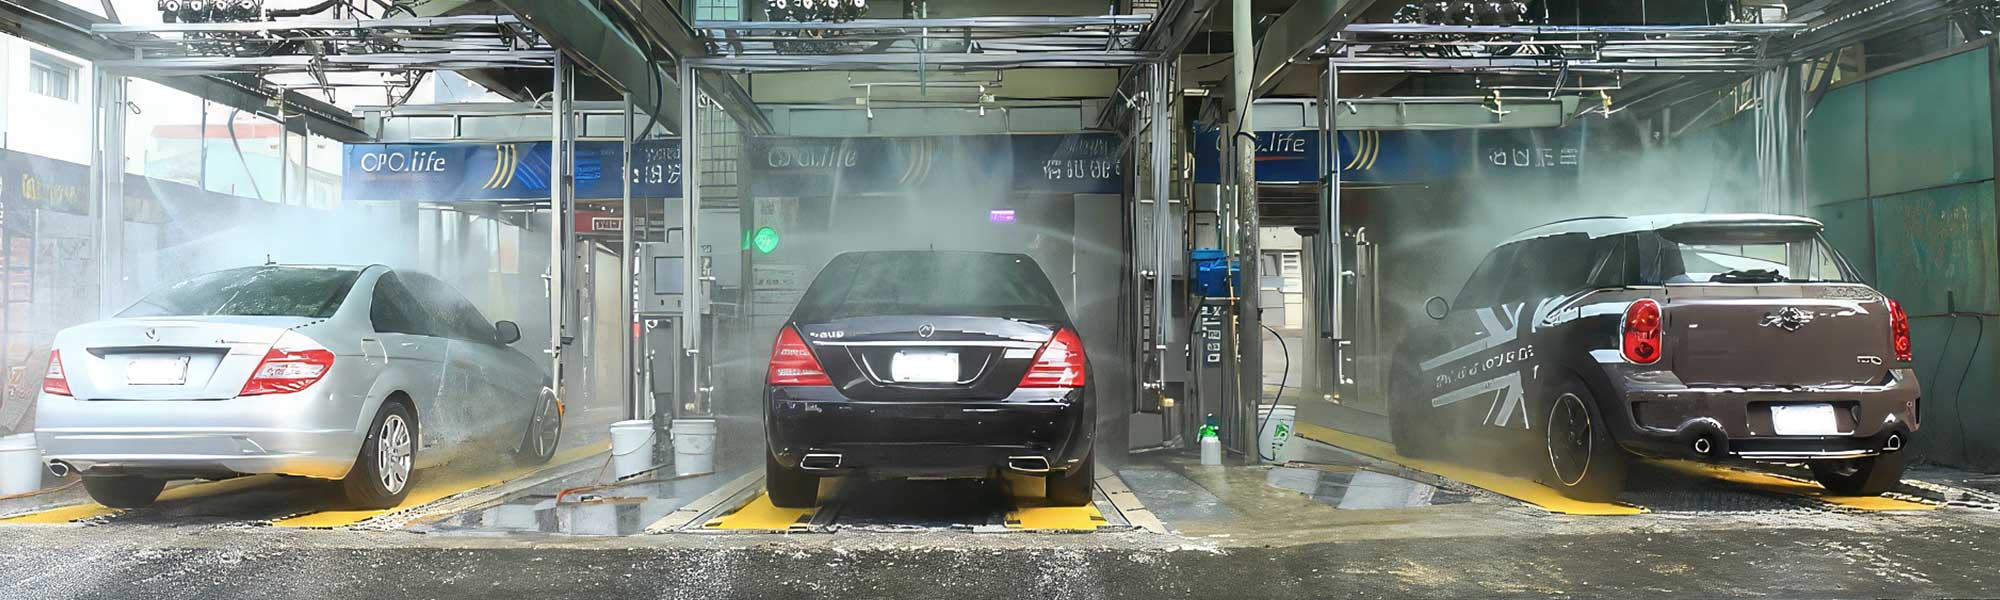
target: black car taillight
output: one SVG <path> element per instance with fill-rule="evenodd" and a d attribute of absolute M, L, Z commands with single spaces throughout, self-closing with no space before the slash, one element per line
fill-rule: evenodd
<path fill-rule="evenodd" d="M 785 326 L 781 330 L 773 348 L 767 372 L 767 384 L 772 385 L 795 386 L 832 386 L 831 382 L 820 363 L 793 327 Z"/>
<path fill-rule="evenodd" d="M 1649 365 L 1658 361 L 1663 351 L 1663 329 L 1661 308 L 1654 299 L 1644 298 L 1630 304 L 1624 314 L 1621 324 L 1621 353 L 1627 361 L 1636 364 Z"/>
<path fill-rule="evenodd" d="M 1057 331 L 1038 353 L 1034 362 L 1022 379 L 1018 387 L 1025 388 L 1074 388 L 1084 385 L 1086 373 L 1086 364 L 1083 346 L 1080 339 L 1072 330 L 1065 328 Z"/>

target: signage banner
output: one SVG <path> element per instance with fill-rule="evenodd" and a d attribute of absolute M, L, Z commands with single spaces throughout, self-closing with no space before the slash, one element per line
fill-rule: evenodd
<path fill-rule="evenodd" d="M 829 195 L 840 193 L 895 193 L 913 191 L 946 194 L 971 189 L 1059 193 L 1121 193 L 1123 186 L 1122 157 L 1119 137 L 1108 132 L 1061 135 L 992 135 L 897 138 L 752 138 L 748 164 L 754 194 L 773 196 Z"/>
<path fill-rule="evenodd" d="M 1494 169 L 1522 170 L 1541 169 L 1576 171 L 1583 161 L 1580 129 L 1428 130 L 1359 130 L 1339 132 L 1343 182 L 1394 184 L 1444 180 L 1469 176 Z M 1260 183 L 1318 183 L 1325 171 L 1319 154 L 1324 139 L 1317 130 L 1265 131 L 1257 133 L 1256 177 Z M 1195 128 L 1195 178 L 1198 183 L 1220 183 L 1224 140 L 1216 129 L 1208 127 Z"/>
<path fill-rule="evenodd" d="M 90 215 L 92 202 L 89 189 L 90 168 L 86 165 L 10 150 L 0 150 L 0 202 L 10 210 L 35 208 L 79 215 Z"/>
<path fill-rule="evenodd" d="M 509 142 L 501 143 L 346 144 L 342 191 L 345 201 L 407 201 L 450 202 L 480 200 L 546 200 L 550 193 L 550 142 Z M 681 147 L 679 139 L 638 141 L 633 148 L 632 193 L 635 198 L 681 198 Z M 573 163 L 577 200 L 619 199 L 623 193 L 622 181 L 606 174 L 623 170 L 622 141 L 576 141 Z"/>

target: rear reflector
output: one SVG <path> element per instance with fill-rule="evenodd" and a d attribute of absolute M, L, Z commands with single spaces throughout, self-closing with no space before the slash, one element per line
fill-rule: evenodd
<path fill-rule="evenodd" d="M 1625 359 L 1631 363 L 1646 365 L 1656 363 L 1662 354 L 1663 328 L 1661 321 L 1661 310 L 1656 300 L 1645 298 L 1634 302 L 1628 306 L 1621 324 L 1621 350 Z"/>
<path fill-rule="evenodd" d="M 782 327 L 772 352 L 767 373 L 767 384 L 772 385 L 797 386 L 831 386 L 832 383 L 819 362 L 792 326 Z"/>
<path fill-rule="evenodd" d="M 50 357 L 43 384 L 43 391 L 47 393 L 68 396 L 72 395 L 60 357 L 59 351 L 51 351 Z"/>
<path fill-rule="evenodd" d="M 305 336 L 288 331 L 274 343 L 243 388 L 238 396 L 248 396 L 297 392 L 308 388 L 323 378 L 334 362 L 334 354 Z"/>
<path fill-rule="evenodd" d="M 1034 362 L 1022 379 L 1018 387 L 1025 388 L 1072 388 L 1082 386 L 1085 382 L 1086 364 L 1082 341 L 1071 329 L 1059 329 L 1040 350 Z"/>

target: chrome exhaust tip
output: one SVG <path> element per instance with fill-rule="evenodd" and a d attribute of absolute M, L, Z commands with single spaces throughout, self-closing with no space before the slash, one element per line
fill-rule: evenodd
<path fill-rule="evenodd" d="M 51 474 L 58 478 L 67 478 L 74 470 L 68 463 L 60 461 L 53 461 L 48 463 L 47 467 Z"/>
<path fill-rule="evenodd" d="M 1897 433 L 1892 433 L 1885 441 L 1883 448 L 1884 451 L 1898 451 L 1902 449 L 1904 445 L 1904 441 L 1901 435 Z"/>
<path fill-rule="evenodd" d="M 1712 443 L 1707 437 L 1697 437 L 1693 442 L 1692 446 L 1695 453 L 1699 455 L 1708 455 L 1713 448 Z"/>
<path fill-rule="evenodd" d="M 803 470 L 814 471 L 833 470 L 841 467 L 843 455 L 837 454 L 814 453 L 806 455 L 800 459 L 799 468 Z"/>
<path fill-rule="evenodd" d="M 1048 473 L 1051 469 L 1048 461 L 1045 457 L 1037 456 L 1014 456 L 1007 459 L 1007 467 L 1013 471 L 1025 473 Z"/>

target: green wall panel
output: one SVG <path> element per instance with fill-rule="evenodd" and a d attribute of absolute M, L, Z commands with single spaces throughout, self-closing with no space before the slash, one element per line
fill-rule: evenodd
<path fill-rule="evenodd" d="M 1955 183 L 1993 178 L 1988 50 L 1983 48 L 1896 71 L 1866 82 L 1869 195 L 1881 196 Z"/>
<path fill-rule="evenodd" d="M 1996 252 L 1994 182 L 1990 181 L 1932 189 L 1876 199 L 1874 204 L 1876 285 L 1885 293 L 1899 300 L 1913 316 L 1946 313 L 1948 296 L 1955 298 L 1957 310 L 2000 314 L 2000 288 L 1996 288 L 1996 265 L 2000 265 Z"/>
<path fill-rule="evenodd" d="M 1865 84 L 1845 87 L 1828 91 L 1814 108 L 1806 123 L 1805 135 L 1807 192 L 1809 206 L 1858 199 L 1868 195 L 1866 169 Z"/>
<path fill-rule="evenodd" d="M 1995 374 L 2000 371 L 2000 318 L 1972 315 L 1912 317 L 1911 330 L 1916 372 L 1924 393 L 1920 401 L 1920 431 L 1914 438 L 1916 451 L 1925 459 L 1986 472 L 2000 471 L 2000 438 L 1990 434 L 2000 423 L 2000 402 L 1994 398 Z"/>
<path fill-rule="evenodd" d="M 1872 201 L 1867 199 L 1858 199 L 1815 206 L 1810 210 L 1811 215 L 1825 223 L 1825 237 L 1862 275 L 1866 282 L 1877 282 L 1874 250 L 1870 237 L 1872 225 L 1867 208 Z"/>

